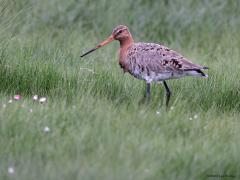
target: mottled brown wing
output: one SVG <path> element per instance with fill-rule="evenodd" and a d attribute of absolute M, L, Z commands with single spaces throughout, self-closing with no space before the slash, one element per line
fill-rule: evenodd
<path fill-rule="evenodd" d="M 180 54 L 164 46 L 158 44 L 150 43 L 135 43 L 133 47 L 129 50 L 128 56 L 129 64 L 130 62 L 130 67 L 137 67 L 137 66 L 143 70 L 157 73 L 176 72 L 186 71 L 191 70 L 199 69 L 203 69 L 205 68 L 201 66 L 193 63 L 185 58 Z"/>

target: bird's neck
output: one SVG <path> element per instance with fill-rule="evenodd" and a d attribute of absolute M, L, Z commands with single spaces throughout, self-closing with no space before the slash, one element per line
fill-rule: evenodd
<path fill-rule="evenodd" d="M 132 37 L 131 35 L 127 38 L 119 40 L 120 42 L 120 46 L 119 59 L 119 63 L 122 68 L 123 68 L 124 72 L 128 71 L 127 58 L 128 49 L 132 46 L 134 42 Z"/>
<path fill-rule="evenodd" d="M 130 33 L 129 36 L 127 38 L 121 39 L 119 40 L 120 44 L 120 48 L 123 49 L 128 49 L 133 43 L 134 42 L 132 37 Z"/>
<path fill-rule="evenodd" d="M 129 36 L 127 38 L 121 39 L 119 40 L 120 44 L 120 60 L 121 60 L 123 61 L 126 57 L 129 46 L 130 48 L 134 42 L 132 37 L 130 33 Z"/>

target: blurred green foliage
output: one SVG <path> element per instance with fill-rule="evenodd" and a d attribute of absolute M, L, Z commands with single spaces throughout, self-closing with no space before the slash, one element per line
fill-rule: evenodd
<path fill-rule="evenodd" d="M 160 0 L 137 0 L 133 1 L 121 0 L 117 1 L 97 0 L 0 0 L 0 179 L 15 179 L 19 180 L 36 179 L 139 179 L 171 179 L 175 180 L 198 179 L 208 179 L 209 174 L 221 175 L 228 174 L 239 178 L 240 160 L 239 156 L 240 82 L 240 35 L 240 0 Z M 211 68 L 207 71 L 209 79 L 191 78 L 168 81 L 173 93 L 170 111 L 165 111 L 164 102 L 164 91 L 161 84 L 154 84 L 152 88 L 151 105 L 145 104 L 143 100 L 145 93 L 145 83 L 123 73 L 118 64 L 117 42 L 113 43 L 82 59 L 78 56 L 109 35 L 114 27 L 119 24 L 125 24 L 129 27 L 136 41 L 158 42 L 177 50 L 194 62 Z M 33 101 L 31 97 L 35 94 L 47 97 L 48 102 L 44 105 Z M 22 95 L 22 101 L 9 101 L 15 93 Z M 10 175 L 7 171 L 7 167 L 14 167 L 15 173 Z M 47 125 L 51 129 L 47 134 L 42 131 Z"/>

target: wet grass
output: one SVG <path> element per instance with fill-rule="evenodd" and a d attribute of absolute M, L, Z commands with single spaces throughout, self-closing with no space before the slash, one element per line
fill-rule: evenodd
<path fill-rule="evenodd" d="M 240 20 L 237 10 L 239 6 L 239 1 L 198 2 L 194 1 L 137 1 L 131 3 L 100 0 L 98 3 L 90 1 L 47 1 L 27 0 L 11 2 L 1 0 L 0 23 L 0 124 L 0 179 L 138 179 L 209 179 L 207 175 L 231 175 L 239 179 L 240 160 L 238 150 L 240 146 L 239 140 L 240 96 L 239 66 L 240 50 L 240 39 L 237 33 L 240 27 Z M 145 92 L 145 84 L 122 72 L 118 65 L 117 56 L 118 43 L 116 42 L 82 59 L 78 56 L 109 35 L 113 27 L 119 23 L 128 24 L 136 40 L 160 42 L 180 52 L 197 63 L 211 67 L 208 71 L 209 79 L 189 78 L 168 81 L 173 93 L 170 110 L 166 112 L 164 106 L 165 94 L 163 86 L 157 83 L 152 86 L 151 105 L 142 102 Z M 32 100 L 34 94 L 47 97 L 48 103 L 41 104 Z M 23 98 L 19 101 L 8 102 L 14 94 L 21 94 Z M 15 171 L 12 175 L 8 173 L 8 167 L 13 167 Z M 50 127 L 50 132 L 44 132 L 44 127 Z"/>

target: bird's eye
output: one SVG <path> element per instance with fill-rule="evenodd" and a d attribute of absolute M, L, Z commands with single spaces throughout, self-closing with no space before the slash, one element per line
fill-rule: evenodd
<path fill-rule="evenodd" d="M 119 30 L 117 34 L 121 34 L 123 31 L 124 30 Z"/>

